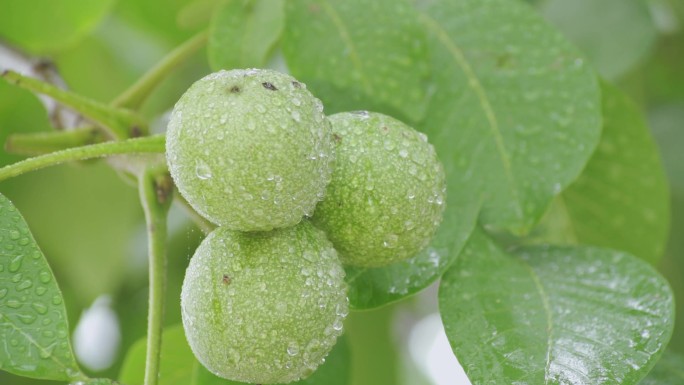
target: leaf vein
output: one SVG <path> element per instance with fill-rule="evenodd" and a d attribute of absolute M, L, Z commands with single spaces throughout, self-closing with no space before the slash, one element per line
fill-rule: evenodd
<path fill-rule="evenodd" d="M 460 48 L 440 25 L 437 21 L 425 13 L 421 13 L 420 17 L 437 38 L 447 49 L 456 63 L 464 73 L 468 80 L 468 86 L 475 94 L 479 100 L 479 104 L 487 120 L 492 135 L 494 139 L 498 154 L 502 164 L 507 181 L 510 186 L 515 206 L 516 213 L 521 219 L 523 216 L 522 204 L 520 200 L 520 195 L 514 177 L 510 155 L 506 149 L 500 127 L 493 108 L 486 91 L 462 50 Z"/>

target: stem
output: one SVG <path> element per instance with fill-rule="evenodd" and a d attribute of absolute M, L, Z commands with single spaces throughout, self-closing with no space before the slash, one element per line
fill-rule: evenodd
<path fill-rule="evenodd" d="M 51 97 L 60 103 L 73 109 L 85 117 L 101 125 L 112 139 L 124 139 L 124 138 L 140 136 L 147 131 L 147 125 L 143 119 L 133 112 L 129 110 L 112 107 L 74 93 L 59 88 L 51 84 L 30 77 L 24 76 L 14 71 L 4 71 L 1 76 L 10 83 L 33 92 L 43 94 Z"/>
<path fill-rule="evenodd" d="M 71 161 L 83 160 L 121 154 L 158 153 L 163 153 L 165 150 L 165 137 L 161 135 L 139 138 L 120 141 L 107 142 L 91 145 L 72 148 L 43 155 L 31 158 L 0 168 L 0 181 L 31 171 Z"/>
<path fill-rule="evenodd" d="M 164 313 L 164 303 L 166 280 L 166 252 L 167 230 L 167 215 L 173 195 L 173 184 L 168 171 L 164 168 L 147 168 L 139 180 L 139 189 L 141 202 L 144 210 L 147 225 L 149 266 L 149 301 L 146 360 L 144 385 L 156 385 L 158 381 L 162 338 L 162 329 Z"/>
<path fill-rule="evenodd" d="M 134 84 L 115 99 L 111 104 L 112 106 L 136 109 L 141 105 L 159 83 L 167 77 L 169 73 L 177 67 L 204 45 L 208 38 L 208 31 L 202 31 L 172 51 L 159 62 L 156 66 L 151 69 Z"/>
<path fill-rule="evenodd" d="M 25 133 L 13 134 L 8 137 L 5 143 L 5 149 L 11 153 L 25 155 L 38 155 L 71 148 L 94 144 L 101 142 L 105 139 L 99 130 L 94 127 L 85 127 L 64 131 L 55 131 L 35 133 Z"/>

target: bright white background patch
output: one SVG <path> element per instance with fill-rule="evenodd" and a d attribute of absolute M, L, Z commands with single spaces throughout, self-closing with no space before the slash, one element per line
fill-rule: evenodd
<path fill-rule="evenodd" d="M 91 307 L 85 310 L 82 314 L 75 329 L 73 337 L 74 352 L 79 362 L 88 369 L 95 371 L 100 371 L 109 368 L 115 360 L 121 341 L 121 336 L 120 327 L 117 315 L 111 308 L 111 297 L 104 295 L 97 298 Z"/>

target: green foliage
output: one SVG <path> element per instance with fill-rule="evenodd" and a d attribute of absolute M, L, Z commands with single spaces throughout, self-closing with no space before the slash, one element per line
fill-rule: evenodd
<path fill-rule="evenodd" d="M 434 143 L 446 168 L 448 183 L 447 210 L 461 210 L 464 203 L 482 202 L 481 222 L 487 226 L 509 230 L 515 233 L 527 233 L 539 219 L 552 199 L 578 176 L 597 144 L 600 136 L 600 92 L 594 73 L 577 52 L 559 33 L 548 27 L 540 17 L 521 4 L 506 0 L 465 0 L 461 1 L 430 1 L 420 15 L 428 33 L 432 55 L 434 93 L 424 122 L 419 125 Z M 468 199 L 458 199 L 461 194 Z"/>
<path fill-rule="evenodd" d="M 284 0 L 227 0 L 213 16 L 210 27 L 211 32 L 208 50 L 208 58 L 212 68 L 216 71 L 222 69 L 263 67 L 274 45 L 281 35 L 284 25 Z"/>
<path fill-rule="evenodd" d="M 647 374 L 665 348 L 672 332 L 674 300 L 667 282 L 651 267 L 642 261 L 625 253 L 590 247 L 533 246 L 505 252 L 480 231 L 475 231 L 459 259 L 445 275 L 440 286 L 440 311 L 450 343 L 469 377 L 474 383 L 517 383 L 601 384 L 606 383 L 635 384 Z"/>
<path fill-rule="evenodd" d="M 554 201 L 552 208 L 539 228 L 538 240 L 545 242 L 590 244 L 624 250 L 654 264 L 662 257 L 669 226 L 669 193 L 666 178 L 657 149 L 642 115 L 636 107 L 624 94 L 607 83 L 603 83 L 603 133 L 598 147 L 580 177 Z"/>
<path fill-rule="evenodd" d="M 84 377 L 75 362 L 68 336 L 68 328 L 63 298 L 51 270 L 24 220 L 14 206 L 7 198 L 0 194 L 0 246 L 2 250 L 0 254 L 0 299 L 2 303 L 0 310 L 0 337 L 5 347 L 0 352 L 0 368 L 12 373 L 35 378 L 61 380 L 76 380 Z"/>
<path fill-rule="evenodd" d="M 653 369 L 645 379 L 638 384 L 643 385 L 676 385 L 681 384 L 684 380 L 684 356 L 670 351 L 666 351 Z"/>
<path fill-rule="evenodd" d="M 284 55 L 288 66 L 295 76 L 307 83 L 315 94 L 322 99 L 329 113 L 363 109 L 388 113 L 408 118 L 408 122 L 415 122 L 423 116 L 428 95 L 426 86 L 430 71 L 424 32 L 408 0 L 383 0 L 370 2 L 362 0 L 330 1 L 326 0 L 286 1 L 287 21 L 282 43 Z"/>
<path fill-rule="evenodd" d="M 574 43 L 580 48 L 601 75 L 609 79 L 617 79 L 631 69 L 644 58 L 653 46 L 657 36 L 657 29 L 649 10 L 648 2 L 637 0 L 605 0 L 601 1 L 585 0 L 549 0 L 542 5 L 542 12 L 546 18 L 557 27 Z"/>
<path fill-rule="evenodd" d="M 427 143 L 427 137 L 401 122 L 386 115 L 364 111 L 338 113 L 329 117 L 336 146 L 335 168 L 324 199 L 317 207 L 313 221 L 324 230 L 339 252 L 342 262 L 352 266 L 373 267 L 384 266 L 413 257 L 428 245 L 442 219 L 446 192 L 444 171 L 431 144 Z"/>
<path fill-rule="evenodd" d="M 53 52 L 75 43 L 89 33 L 106 14 L 113 2 L 112 0 L 91 1 L 87 0 L 66 0 L 58 2 L 50 0 L 5 0 L 2 5 L 2 12 L 0 12 L 0 36 L 17 45 L 36 54 L 43 54 Z"/>
<path fill-rule="evenodd" d="M 84 145 L 73 132 L 49 127 L 59 112 L 12 85 L 49 96 L 75 110 L 96 141 L 113 140 L 101 146 L 81 147 L 0 169 L 0 177 L 49 165 L 44 159 L 77 160 L 76 154 L 107 155 L 107 147 L 125 152 L 94 167 L 93 160 L 0 183 L 0 189 L 18 205 L 50 262 L 49 267 L 20 214 L 4 197 L 0 201 L 0 351 L 0 383 L 35 384 L 22 376 L 96 385 L 117 384 L 113 379 L 86 377 L 74 362 L 67 325 L 93 297 L 111 293 L 123 328 L 123 348 L 110 369 L 93 377 L 115 377 L 127 385 L 185 384 L 200 385 L 238 384 L 212 375 L 196 358 L 179 324 L 190 306 L 198 306 L 187 336 L 191 342 L 204 337 L 200 359 L 210 367 L 230 365 L 240 347 L 240 365 L 227 376 L 246 370 L 265 376 L 289 357 L 283 335 L 339 333 L 336 308 L 314 306 L 313 297 L 335 291 L 335 303 L 344 303 L 340 264 L 331 262 L 337 290 L 328 289 L 326 264 L 306 261 L 308 239 L 285 248 L 292 236 L 270 251 L 265 241 L 279 236 L 216 229 L 189 260 L 200 238 L 214 229 L 178 177 L 174 203 L 188 214 L 173 208 L 168 225 L 168 273 L 163 253 L 150 253 L 151 281 L 147 289 L 143 240 L 146 232 L 152 251 L 166 248 L 165 209 L 143 224 L 135 194 L 124 186 L 147 174 L 143 204 L 148 210 L 169 205 L 173 187 L 160 154 L 139 154 L 130 138 L 160 133 L 167 124 L 164 115 L 192 82 L 213 70 L 253 67 L 289 71 L 308 85 L 269 70 L 252 72 L 277 76 L 240 88 L 241 106 L 223 106 L 235 94 L 209 84 L 178 104 L 195 129 L 179 141 L 189 157 L 185 175 L 201 200 L 213 195 L 220 216 L 238 214 L 265 230 L 283 200 L 278 185 L 311 193 L 309 205 L 285 201 L 296 210 L 288 226 L 311 214 L 327 183 L 332 148 L 326 148 L 325 172 L 309 172 L 318 130 L 298 137 L 297 118 L 322 124 L 324 116 L 352 110 L 373 110 L 407 123 L 427 136 L 444 168 L 447 190 L 443 221 L 426 247 L 384 267 L 343 266 L 351 310 L 385 309 L 355 313 L 344 323 L 353 352 L 340 337 L 323 365 L 300 384 L 360 385 L 416 383 L 396 375 L 410 355 L 393 345 L 394 329 L 408 335 L 407 326 L 436 307 L 429 290 L 412 302 L 397 303 L 441 279 L 438 303 L 448 338 L 472 384 L 681 384 L 684 318 L 679 316 L 668 352 L 664 352 L 674 325 L 673 295 L 684 296 L 681 234 L 684 228 L 681 118 L 684 114 L 684 7 L 679 0 L 375 0 L 154 0 L 84 1 L 8 0 L 0 10 L 0 48 L 0 139 L 8 148 L 0 153 L 0 167 L 20 161 L 20 147 L 37 153 Z M 320 205 L 316 217 L 325 211 L 347 216 L 352 210 L 325 209 L 335 199 L 345 205 L 353 194 L 385 200 L 404 187 L 379 193 L 377 177 L 371 195 L 362 183 L 371 172 L 368 153 L 384 156 L 384 141 L 352 145 L 364 158 L 356 187 Z M 385 218 L 366 209 L 367 219 L 346 219 L 353 244 L 407 216 L 428 222 L 431 218 L 400 210 Z M 305 220 L 304 224 L 273 233 L 317 233 L 314 249 L 333 259 L 330 243 Z M 46 75 L 34 54 L 54 62 L 68 89 L 54 75 L 44 82 L 21 74 Z M 197 285 L 181 317 L 180 290 L 188 262 L 192 266 L 186 279 Z M 288 92 L 297 88 L 307 99 L 302 110 Z M 310 335 L 298 342 L 300 370 Z M 198 262 L 208 243 L 214 244 L 211 261 Z M 329 340 L 314 354 L 317 362 L 335 343 Z M 404 185 L 410 177 L 382 178 L 391 185 Z M 60 300 L 36 307 L 42 293 Z M 324 287 L 306 297 L 307 282 Z M 651 265 L 657 265 L 673 285 L 671 289 Z M 384 157 L 375 162 L 388 167 L 396 163 Z M 300 372 L 279 373 L 283 381 Z M 250 123 L 269 123 L 252 132 Z M 293 130 L 279 136 L 281 123 Z M 653 144 L 647 119 L 659 143 Z M 175 112 L 170 131 L 181 120 Z"/>

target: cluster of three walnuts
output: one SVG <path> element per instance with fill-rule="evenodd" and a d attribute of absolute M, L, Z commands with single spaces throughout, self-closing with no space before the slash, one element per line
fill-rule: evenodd
<path fill-rule="evenodd" d="M 190 345 L 198 360 L 213 373 L 232 380 L 254 383 L 284 383 L 306 377 L 320 365 L 342 331 L 342 322 L 349 312 L 342 264 L 369 267 L 383 266 L 412 256 L 427 246 L 442 218 L 445 195 L 445 173 L 426 137 L 392 117 L 363 111 L 324 116 L 322 103 L 294 78 L 274 71 L 253 69 L 216 72 L 198 81 L 183 95 L 174 108 L 167 134 L 167 155 L 170 172 L 182 196 L 203 216 L 220 226 L 203 241 L 192 258 L 183 284 L 181 302 L 183 324 Z"/>

